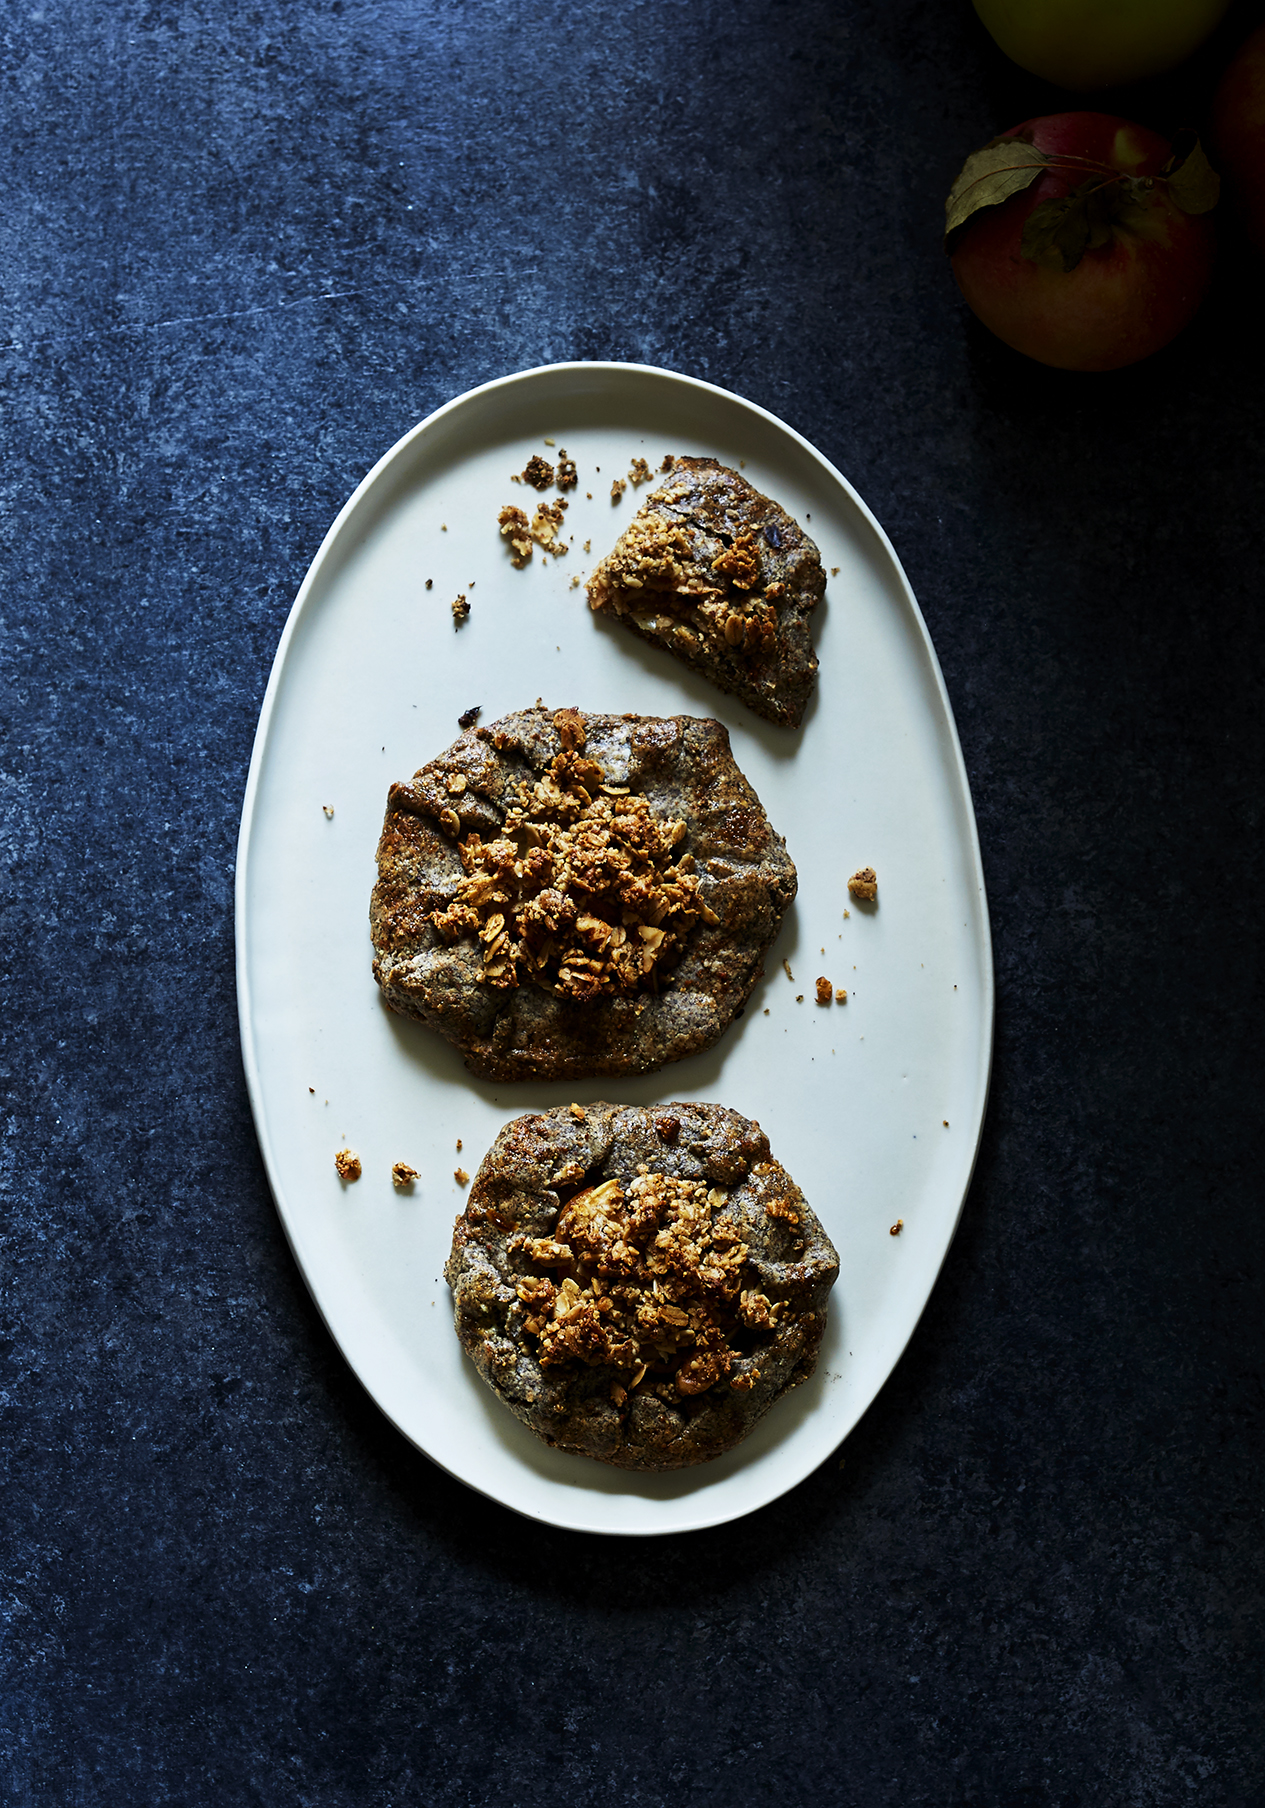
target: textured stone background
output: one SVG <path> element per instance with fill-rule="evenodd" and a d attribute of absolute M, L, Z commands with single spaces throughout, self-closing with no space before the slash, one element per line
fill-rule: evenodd
<path fill-rule="evenodd" d="M 1219 290 L 1183 341 L 1140 370 L 1082 381 L 1026 365 L 977 329 L 958 300 L 938 245 L 941 198 L 966 151 L 1023 116 L 1068 104 L 995 53 L 963 0 L 634 0 L 617 8 L 488 0 L 45 1 L 3 12 L 3 647 L 5 905 L 0 1800 L 15 1807 L 707 1803 L 1260 1805 L 1261 1337 L 1262 459 L 1261 271 L 1227 234 Z M 958 1239 L 910 1352 L 846 1449 L 786 1499 L 740 1524 L 674 1541 L 606 1542 L 533 1527 L 449 1481 L 386 1426 L 334 1351 L 288 1255 L 260 1168 L 239 1066 L 232 977 L 233 840 L 256 715 L 287 606 L 331 517 L 372 461 L 430 408 L 487 377 L 568 356 L 649 360 L 732 386 L 793 422 L 850 475 L 896 542 L 938 645 L 975 787 L 1000 978 L 995 1085 L 980 1167 Z M 1253 14 L 1241 4 L 1207 56 L 1117 104 L 1163 130 L 1202 116 L 1218 62 Z"/>

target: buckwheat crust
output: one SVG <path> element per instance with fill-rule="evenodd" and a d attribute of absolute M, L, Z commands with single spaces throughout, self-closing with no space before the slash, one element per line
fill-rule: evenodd
<path fill-rule="evenodd" d="M 389 792 L 370 913 L 375 976 L 390 1006 L 425 1023 L 461 1048 L 473 1073 L 499 1081 L 644 1073 L 712 1046 L 744 1006 L 797 884 L 794 865 L 730 752 L 728 732 L 712 718 L 593 715 L 541 706 L 466 732 L 443 754 Z"/>
<path fill-rule="evenodd" d="M 458 1337 L 485 1382 L 520 1420 L 551 1445 L 628 1469 L 664 1471 L 710 1460 L 736 1445 L 780 1396 L 813 1373 L 825 1325 L 827 1295 L 838 1274 L 837 1253 L 798 1188 L 772 1156 L 760 1126 L 719 1105 L 686 1103 L 635 1108 L 599 1102 L 520 1117 L 505 1127 L 480 1167 L 446 1265 Z"/>
<path fill-rule="evenodd" d="M 649 497 L 609 555 L 595 569 L 587 589 L 590 609 L 614 615 L 641 637 L 668 650 L 771 722 L 798 727 L 814 684 L 818 663 L 811 644 L 809 616 L 824 594 L 826 578 L 816 546 L 781 505 L 760 493 L 745 478 L 711 458 L 678 458 L 664 483 Z"/>

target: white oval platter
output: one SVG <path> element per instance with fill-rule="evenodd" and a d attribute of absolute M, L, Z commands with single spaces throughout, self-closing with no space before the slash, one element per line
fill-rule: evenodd
<path fill-rule="evenodd" d="M 729 392 L 661 369 L 572 362 L 491 381 L 438 410 L 383 456 L 339 514 L 305 577 L 282 636 L 262 707 L 243 808 L 237 871 L 238 993 L 243 1056 L 261 1149 L 284 1228 L 308 1287 L 343 1354 L 383 1412 L 443 1469 L 522 1514 L 560 1526 L 604 1534 L 659 1535 L 723 1523 L 776 1499 L 828 1457 L 874 1399 L 911 1336 L 950 1244 L 969 1184 L 985 1110 L 992 1041 L 993 984 L 987 912 L 973 810 L 949 701 L 923 620 L 891 545 L 840 472 L 783 422 Z M 367 912 L 387 788 L 452 743 L 461 711 L 480 704 L 483 724 L 537 700 L 595 711 L 713 715 L 729 726 L 734 753 L 798 864 L 799 892 L 744 1015 L 711 1052 L 630 1083 L 492 1085 L 473 1079 L 448 1043 L 384 1008 L 371 975 Z M 518 1113 L 612 1096 L 623 1102 L 715 1100 L 758 1120 L 832 1235 L 842 1262 L 821 1360 L 814 1378 L 776 1405 L 737 1451 L 695 1469 L 658 1476 L 633 1475 L 543 1446 L 486 1390 L 456 1341 L 442 1268 L 465 1195 L 454 1170 L 474 1171 L 502 1125 Z M 606 553 L 639 504 L 635 488 L 612 504 L 610 483 L 643 456 L 655 470 L 665 453 L 714 455 L 781 502 L 813 534 L 831 576 L 817 623 L 819 688 L 799 733 L 771 727 L 668 656 L 587 610 L 581 578 Z M 510 475 L 554 441 L 579 463 L 565 530 L 570 554 L 514 570 L 496 525 L 500 507 L 539 499 Z M 878 872 L 878 907 L 858 909 L 845 883 L 864 864 Z M 363 1178 L 340 1183 L 333 1155 L 348 1145 L 362 1158 Z M 848 991 L 847 1004 L 816 1005 L 817 975 Z M 391 1166 L 403 1160 L 421 1173 L 411 1193 L 393 1188 Z M 472 610 L 457 632 L 449 606 L 459 592 Z"/>

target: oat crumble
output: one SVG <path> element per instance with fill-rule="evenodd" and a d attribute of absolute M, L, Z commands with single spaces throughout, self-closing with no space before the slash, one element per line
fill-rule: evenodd
<path fill-rule="evenodd" d="M 511 553 L 511 562 L 516 569 L 520 569 L 532 559 L 533 551 L 530 526 L 526 512 L 514 505 L 506 505 L 499 512 L 498 523 L 501 536 L 509 541 Z"/>
<path fill-rule="evenodd" d="M 752 1388 L 760 1375 L 744 1359 L 745 1333 L 776 1328 L 785 1304 L 742 1284 L 749 1249 L 725 1209 L 729 1194 L 701 1180 L 684 1180 L 652 1172 L 644 1165 L 625 1190 L 618 1179 L 606 1180 L 571 1197 L 548 1237 L 521 1235 L 515 1240 L 528 1270 L 515 1284 L 526 1311 L 525 1330 L 534 1341 L 542 1369 L 576 1361 L 591 1366 L 608 1365 L 626 1372 L 626 1380 L 613 1384 L 624 1397 L 644 1386 L 668 1401 L 700 1395 L 724 1380 L 738 1392 Z M 782 1215 L 797 1225 L 799 1215 L 784 1207 Z"/>
<path fill-rule="evenodd" d="M 867 866 L 854 874 L 848 881 L 848 892 L 859 900 L 873 902 L 877 897 L 877 877 L 874 869 Z"/>
<path fill-rule="evenodd" d="M 606 994 L 660 990 L 683 951 L 690 931 L 699 921 L 716 923 L 716 916 L 699 895 L 693 856 L 680 848 L 687 834 L 683 821 L 654 816 L 645 797 L 605 782 L 603 768 L 582 756 L 587 734 L 579 712 L 564 709 L 553 716 L 564 748 L 536 783 L 521 782 L 498 839 L 486 843 L 474 832 L 459 847 L 464 874 L 452 903 L 429 918 L 449 945 L 470 932 L 484 945 L 480 981 L 503 991 L 534 981 L 558 996 L 585 1002 Z M 455 812 L 445 811 L 441 820 L 452 835 L 460 825 Z"/>
<path fill-rule="evenodd" d="M 457 1167 L 454 1171 L 454 1179 L 459 1185 L 466 1186 L 469 1182 L 469 1175 L 463 1168 Z"/>
<path fill-rule="evenodd" d="M 540 491 L 550 488 L 554 484 L 555 472 L 553 465 L 538 454 L 533 454 L 529 460 L 521 475 L 523 481 Z"/>
<path fill-rule="evenodd" d="M 419 1171 L 402 1161 L 394 1164 L 392 1168 L 392 1180 L 395 1187 L 400 1190 L 404 1190 L 410 1187 L 419 1177 Z"/>
<path fill-rule="evenodd" d="M 460 592 L 450 605 L 455 629 L 460 627 L 470 614 L 470 605 L 465 594 Z"/>
<path fill-rule="evenodd" d="M 832 1000 L 833 990 L 831 982 L 828 978 L 818 977 L 815 983 L 816 993 L 816 1000 L 819 1005 L 829 1005 Z"/>
<path fill-rule="evenodd" d="M 345 1182 L 358 1181 L 362 1173 L 362 1165 L 358 1156 L 349 1148 L 345 1148 L 335 1153 L 334 1164 L 339 1178 Z"/>
<path fill-rule="evenodd" d="M 551 553 L 555 558 L 563 556 L 568 551 L 568 545 L 557 536 L 563 524 L 567 503 L 564 498 L 555 503 L 543 502 L 537 507 L 530 526 L 530 538 L 545 551 Z"/>

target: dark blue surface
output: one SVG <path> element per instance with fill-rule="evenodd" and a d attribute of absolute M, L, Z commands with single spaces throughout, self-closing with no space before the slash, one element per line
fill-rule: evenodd
<path fill-rule="evenodd" d="M 1144 368 L 1086 381 L 1024 365 L 969 320 L 939 250 L 940 201 L 966 151 L 1028 114 L 1069 104 L 996 55 L 965 4 L 642 0 L 616 8 L 393 0 L 231 7 L 219 0 L 9 7 L 3 31 L 3 759 L 5 895 L 0 1801 L 9 1806 L 766 1803 L 1104 1805 L 1261 1804 L 1261 854 L 1265 391 L 1260 352 L 1260 270 L 1227 234 L 1219 288 L 1187 336 Z M 655 362 L 732 387 L 790 420 L 850 476 L 895 540 L 939 648 L 974 787 L 992 906 L 999 984 L 995 1086 L 978 1176 L 939 1288 L 895 1377 L 843 1452 L 783 1501 L 730 1528 L 662 1542 L 601 1541 L 530 1526 L 441 1475 L 385 1425 L 335 1353 L 287 1253 L 259 1163 L 240 1071 L 232 978 L 233 842 L 256 714 L 287 606 L 332 516 L 372 461 L 429 409 L 488 377 L 572 356 Z M 1205 58 L 1118 104 L 1162 130 L 1198 116 L 1243 7 Z"/>

